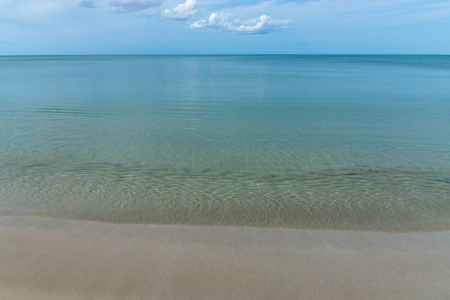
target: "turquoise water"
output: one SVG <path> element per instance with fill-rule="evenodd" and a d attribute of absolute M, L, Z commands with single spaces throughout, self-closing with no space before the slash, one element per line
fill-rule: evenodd
<path fill-rule="evenodd" d="M 450 56 L 42 56 L 24 57 L 0 57 L 0 215 L 33 215 L 124 223 L 151 223 L 395 231 L 450 230 Z"/>

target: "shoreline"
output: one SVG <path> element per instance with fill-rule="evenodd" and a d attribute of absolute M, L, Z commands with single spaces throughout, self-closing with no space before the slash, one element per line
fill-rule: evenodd
<path fill-rule="evenodd" d="M 450 299 L 450 287 L 447 282 L 450 271 L 450 232 L 426 233 L 388 233 L 229 227 L 214 226 L 115 224 L 34 217 L 0 216 L 0 299 L 259 299 Z"/>
<path fill-rule="evenodd" d="M 32 218 L 48 220 L 61 221 L 86 222 L 89 223 L 110 225 L 115 226 L 125 225 L 152 226 L 180 226 L 187 227 L 236 228 L 261 229 L 287 230 L 306 231 L 342 232 L 371 233 L 380 233 L 401 234 L 418 233 L 422 234 L 429 233 L 437 233 L 450 232 L 450 228 L 443 227 L 442 229 L 417 229 L 426 227 L 425 222 L 423 222 L 419 225 L 406 225 L 406 223 L 400 226 L 397 223 L 397 229 L 386 229 L 388 225 L 376 225 L 358 228 L 356 227 L 349 228 L 344 226 L 335 228 L 329 227 L 306 227 L 284 226 L 271 227 L 271 226 L 246 225 L 236 224 L 237 225 L 207 223 L 205 224 L 201 223 L 197 224 L 185 223 L 180 222 L 180 223 L 153 222 L 149 223 L 145 222 L 117 222 L 105 221 L 101 219 L 94 219 L 72 218 L 64 216 L 58 216 L 34 214 L 27 214 L 1 213 L 0 211 L 0 218 Z M 417 228 L 415 229 L 404 229 L 412 227 Z"/>

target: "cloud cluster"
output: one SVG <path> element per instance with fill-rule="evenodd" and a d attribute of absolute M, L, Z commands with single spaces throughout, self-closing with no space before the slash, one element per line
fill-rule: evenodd
<path fill-rule="evenodd" d="M 145 10 L 152 7 L 160 7 L 163 0 L 110 0 L 109 3 L 109 10 L 113 13 L 130 13 Z M 168 19 L 172 19 L 179 20 L 186 19 L 191 16 L 197 13 L 196 6 L 196 0 L 186 0 L 185 2 L 180 4 L 175 7 L 166 9 L 162 11 L 161 15 Z M 82 0 L 78 5 L 84 8 L 97 8 L 99 0 Z"/>
<path fill-rule="evenodd" d="M 213 12 L 206 18 L 198 20 L 189 24 L 189 28 L 193 29 L 204 28 L 212 28 L 235 33 L 251 35 L 254 34 L 264 34 L 280 30 L 290 26 L 292 21 L 283 19 L 274 19 L 270 16 L 264 14 L 257 18 L 247 19 L 242 20 L 236 17 L 232 14 L 220 12 Z M 155 7 L 161 7 L 163 0 L 109 0 L 108 3 L 110 12 L 119 14 L 124 13 L 131 13 L 140 11 Z M 185 20 L 197 13 L 197 0 L 183 0 L 185 1 L 171 8 L 166 8 L 161 11 L 161 16 L 167 19 L 176 20 Z M 99 7 L 100 0 L 79 0 L 79 6 L 86 8 L 95 8 Z M 260 4 L 265 11 L 269 2 L 264 2 Z"/>
<path fill-rule="evenodd" d="M 129 13 L 147 9 L 151 7 L 156 7 L 160 5 L 162 3 L 158 0 L 115 0 L 109 2 L 110 11 L 114 13 Z"/>
<path fill-rule="evenodd" d="M 179 5 L 171 9 L 166 9 L 162 12 L 162 16 L 168 19 L 182 20 L 192 16 L 197 13 L 196 6 L 196 1 L 194 0 L 186 0 L 186 2 Z"/>
<path fill-rule="evenodd" d="M 242 21 L 239 19 L 235 18 L 228 14 L 214 12 L 210 15 L 208 19 L 202 19 L 191 23 L 189 27 L 193 29 L 204 28 L 216 28 L 222 30 L 238 33 L 245 34 L 262 34 L 272 32 L 288 27 L 292 22 L 288 20 L 276 20 L 271 17 L 266 15 L 262 15 L 258 18 L 250 19 Z"/>

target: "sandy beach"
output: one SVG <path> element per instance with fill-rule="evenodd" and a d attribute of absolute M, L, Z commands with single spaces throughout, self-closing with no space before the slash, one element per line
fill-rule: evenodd
<path fill-rule="evenodd" d="M 0 221 L 0 299 L 450 299 L 450 233 L 369 233 L 221 227 L 207 227 L 160 225 L 119 225 L 29 217 L 17 217 L 1 216 Z"/>

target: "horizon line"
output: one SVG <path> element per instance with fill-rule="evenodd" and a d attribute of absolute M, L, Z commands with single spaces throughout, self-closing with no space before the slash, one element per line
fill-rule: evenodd
<path fill-rule="evenodd" d="M 302 54 L 286 53 L 275 53 L 270 54 L 258 53 L 251 54 L 247 53 L 237 54 L 216 53 L 204 54 L 194 54 L 190 53 L 182 54 L 170 53 L 166 54 L 160 53 L 156 53 L 154 54 L 0 54 L 0 57 L 10 57 L 51 56 L 449 56 L 450 54 L 433 54 L 411 53 L 347 53 L 342 54 L 334 53 L 306 53 Z"/>

